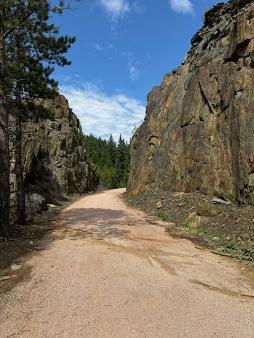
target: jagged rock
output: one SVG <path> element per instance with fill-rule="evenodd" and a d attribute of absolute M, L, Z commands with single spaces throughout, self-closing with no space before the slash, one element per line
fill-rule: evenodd
<path fill-rule="evenodd" d="M 25 139 L 23 145 L 23 162 L 26 191 L 29 194 L 38 194 L 44 197 L 46 203 L 51 203 L 62 198 L 66 195 L 91 191 L 95 189 L 99 182 L 95 166 L 89 162 L 87 157 L 79 120 L 69 107 L 68 102 L 64 96 L 59 95 L 54 99 L 46 101 L 44 104 L 47 109 L 51 111 L 53 119 L 43 119 L 38 121 L 30 120 L 25 127 Z"/>
<path fill-rule="evenodd" d="M 254 121 L 254 2 L 250 0 L 233 0 L 225 4 L 219 4 L 206 13 L 204 27 L 192 38 L 192 47 L 183 65 L 165 76 L 161 86 L 154 88 L 149 95 L 145 121 L 133 137 L 131 148 L 131 170 L 128 188 L 129 193 L 137 195 L 151 188 L 165 190 L 191 192 L 198 191 L 225 199 L 254 203 L 254 141 L 253 137 Z"/>

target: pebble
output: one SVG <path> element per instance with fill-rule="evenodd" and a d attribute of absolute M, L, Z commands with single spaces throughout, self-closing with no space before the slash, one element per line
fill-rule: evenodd
<path fill-rule="evenodd" d="M 11 266 L 11 270 L 14 271 L 20 270 L 21 268 L 21 266 L 16 264 L 12 264 Z"/>

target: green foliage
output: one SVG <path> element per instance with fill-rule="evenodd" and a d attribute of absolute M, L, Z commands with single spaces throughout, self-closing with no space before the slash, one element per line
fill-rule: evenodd
<path fill-rule="evenodd" d="M 84 136 L 85 142 L 85 147 L 88 153 L 88 155 L 97 167 L 97 172 L 101 179 L 103 185 L 107 188 L 115 188 L 126 187 L 128 181 L 129 171 L 129 163 L 130 159 L 129 152 L 129 144 L 120 136 L 118 143 L 115 142 L 112 136 L 106 141 L 91 135 L 89 136 Z"/>
<path fill-rule="evenodd" d="M 30 0 L 2 0 L 0 8 L 0 111 L 4 118 L 4 123 L 1 123 L 0 129 L 3 126 L 8 130 L 4 132 L 4 140 L 5 144 L 4 154 L 7 164 L 5 174 L 9 176 L 10 168 L 10 161 L 9 148 L 6 144 L 12 143 L 14 146 L 13 150 L 15 154 L 15 167 L 14 171 L 16 180 L 15 184 L 16 190 L 16 205 L 17 223 L 24 224 L 26 219 L 25 210 L 25 196 L 22 154 L 23 123 L 31 116 L 36 119 L 42 117 L 53 118 L 49 111 L 40 106 L 41 102 L 40 99 L 51 98 L 57 95 L 57 83 L 51 76 L 54 71 L 53 65 L 61 66 L 70 65 L 69 60 L 64 56 L 76 39 L 73 37 L 59 35 L 59 29 L 52 23 L 52 13 L 61 13 L 66 3 L 61 0 L 55 2 L 54 7 L 49 0 L 42 0 L 38 1 Z M 10 189 L 6 189 L 5 196 L 0 198 L 3 200 L 10 200 Z M 4 227 L 9 227 L 9 215 L 7 215 Z M 9 120 L 11 116 L 14 123 L 9 125 Z M 2 201 L 0 200 L 0 213 L 2 213 Z M 8 214 L 10 203 L 8 201 L 7 212 Z M 0 222 L 0 233 L 2 227 Z M 10 186 L 10 181 L 6 183 Z"/>
<path fill-rule="evenodd" d="M 6 67 L 6 74 L 8 74 L 9 92 L 9 96 L 10 100 L 19 96 L 17 107 L 20 115 L 20 106 L 22 101 L 23 106 L 39 99 L 54 97 L 57 93 L 57 82 L 50 77 L 54 71 L 54 65 L 63 66 L 71 64 L 66 58 L 65 54 L 74 42 L 76 38 L 67 36 L 61 36 L 57 27 L 49 21 L 51 13 L 56 8 L 50 7 L 50 2 L 46 0 L 38 1 L 33 1 L 21 0 L 17 2 L 9 0 L 10 6 L 6 8 L 7 12 L 12 19 L 6 22 L 9 28 L 9 37 L 5 39 Z M 59 6 L 63 6 L 63 2 L 59 2 Z M 40 111 L 35 109 L 34 114 Z M 16 16 L 12 13 L 18 13 Z M 12 27 L 18 25 L 15 29 Z M 24 16 L 27 19 L 23 20 Z"/>
<path fill-rule="evenodd" d="M 185 220 L 181 225 L 181 227 L 188 228 L 192 228 L 193 227 L 191 223 L 192 222 L 190 222 L 187 220 Z"/>
<path fill-rule="evenodd" d="M 157 214 L 158 218 L 159 218 L 163 221 L 169 221 L 169 217 L 168 216 L 165 212 L 166 211 L 161 210 L 158 212 L 158 216 Z"/>

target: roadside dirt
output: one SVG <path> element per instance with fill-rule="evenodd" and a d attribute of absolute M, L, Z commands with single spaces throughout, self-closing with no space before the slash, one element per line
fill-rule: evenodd
<path fill-rule="evenodd" d="M 149 190 L 138 196 L 138 198 L 126 195 L 125 200 L 133 206 L 139 209 L 147 211 L 152 215 L 160 219 L 166 220 L 172 224 L 166 228 L 170 235 L 176 238 L 183 238 L 190 239 L 196 243 L 205 247 L 212 248 L 220 252 L 238 259 L 247 262 L 254 267 L 254 209 L 252 205 L 239 205 L 232 203 L 228 204 L 218 203 L 213 203 L 213 197 L 196 192 L 192 193 L 186 193 L 163 191 L 155 188 Z"/>
<path fill-rule="evenodd" d="M 194 244 L 188 240 L 171 238 L 165 231 L 165 224 L 153 221 L 146 215 L 125 205 L 120 197 L 124 190 L 120 189 L 87 196 L 62 212 L 53 223 L 53 229 L 36 244 L 37 249 L 30 254 L 13 261 L 12 266 L 1 270 L 1 277 L 7 277 L 0 280 L 0 337 L 87 337 L 91 338 L 172 337 L 189 337 L 254 338 L 254 276 L 251 270 L 227 257 L 221 257 L 196 248 Z M 14 288 L 8 287 L 16 277 L 19 282 Z"/>

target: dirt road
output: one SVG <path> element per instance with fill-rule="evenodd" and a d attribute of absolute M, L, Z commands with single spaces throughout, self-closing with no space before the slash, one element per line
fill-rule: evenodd
<path fill-rule="evenodd" d="M 170 238 L 158 224 L 151 224 L 145 215 L 126 206 L 119 197 L 123 190 L 115 190 L 87 196 L 66 210 L 59 216 L 56 229 L 41 242 L 37 252 L 19 263 L 27 274 L 26 279 L 18 284 L 15 288 L 0 297 L 0 337 L 71 337 L 100 338 L 127 338 L 136 337 L 157 338 L 200 337 L 241 338 L 254 337 L 254 290 L 252 284 L 243 267 L 229 258 L 225 258 L 198 249 L 189 241 Z"/>

